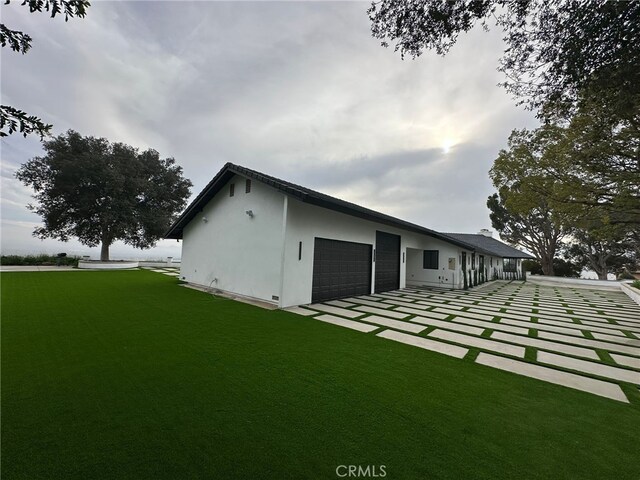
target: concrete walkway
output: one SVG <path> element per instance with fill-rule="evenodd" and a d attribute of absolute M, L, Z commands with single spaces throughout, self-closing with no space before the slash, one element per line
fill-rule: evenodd
<path fill-rule="evenodd" d="M 640 307 L 619 291 L 603 291 L 541 285 L 519 282 L 497 282 L 484 288 L 465 291 L 455 291 L 407 289 L 291 308 L 291 312 L 365 333 L 521 375 L 629 403 L 621 386 L 640 387 Z"/>
<path fill-rule="evenodd" d="M 87 271 L 87 269 L 78 269 L 73 267 L 63 266 L 57 267 L 59 266 L 0 266 L 0 272 L 40 272 L 63 271 Z"/>

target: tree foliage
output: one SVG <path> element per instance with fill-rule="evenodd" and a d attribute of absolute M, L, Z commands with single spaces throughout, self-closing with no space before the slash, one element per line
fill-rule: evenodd
<path fill-rule="evenodd" d="M 578 224 L 592 223 L 594 218 L 608 225 L 627 225 L 631 228 L 640 228 L 640 96 L 626 98 L 626 107 L 618 107 L 614 99 L 607 101 L 605 93 L 598 99 L 593 96 L 582 101 L 578 111 L 561 129 L 556 143 L 551 151 L 538 159 L 539 167 L 556 180 L 562 187 L 554 192 L 553 200 L 573 216 Z M 536 136 L 540 131 L 554 127 L 545 126 L 531 134 Z M 633 105 L 628 114 L 622 111 Z M 549 195 L 548 191 L 540 192 Z"/>
<path fill-rule="evenodd" d="M 628 122 L 622 123 L 613 119 L 599 108 L 579 112 L 567 126 L 545 124 L 534 130 L 514 130 L 510 136 L 508 150 L 501 151 L 499 157 L 501 166 L 492 170 L 492 179 L 500 184 L 528 183 L 530 191 L 535 195 L 543 196 L 574 225 L 585 230 L 610 228 L 617 231 L 623 225 L 628 230 L 637 230 L 640 226 L 640 123 Z"/>
<path fill-rule="evenodd" d="M 52 125 L 45 123 L 37 117 L 26 113 L 19 109 L 6 105 L 0 105 L 0 137 L 5 137 L 15 132 L 19 132 L 26 136 L 33 133 L 39 135 L 41 139 L 50 134 Z M 30 12 L 48 12 L 52 18 L 58 15 L 64 15 L 66 21 L 74 17 L 84 17 L 90 4 L 89 0 L 23 0 L 21 5 L 28 7 Z M 26 33 L 8 28 L 4 24 L 0 24 L 0 43 L 2 47 L 8 46 L 13 51 L 24 54 L 31 48 L 32 37 Z M 11 0 L 5 0 L 5 5 L 9 4 Z"/>
<path fill-rule="evenodd" d="M 394 43 L 395 50 L 415 58 L 426 50 L 435 50 L 436 54 L 445 55 L 457 40 L 458 36 L 479 24 L 488 29 L 493 24 L 502 31 L 506 48 L 497 68 L 505 74 L 504 87 L 532 109 L 551 103 L 568 107 L 575 106 L 581 91 L 589 89 L 595 91 L 610 90 L 622 96 L 637 92 L 640 78 L 640 1 L 593 0 L 577 1 L 555 0 L 472 0 L 465 2 L 453 2 L 437 0 L 418 0 L 407 2 L 392 0 L 374 1 L 368 11 L 373 36 L 381 40 L 384 46 Z"/>
<path fill-rule="evenodd" d="M 532 253 L 541 264 L 545 275 L 554 275 L 554 267 L 553 260 L 562 245 L 562 240 L 567 234 L 561 222 L 557 220 L 554 212 L 545 200 L 541 198 L 527 206 L 523 201 L 518 190 L 507 187 L 502 187 L 499 194 L 492 194 L 487 201 L 487 206 L 490 211 L 490 218 L 493 226 L 507 243 L 525 248 Z"/>
<path fill-rule="evenodd" d="M 573 242 L 568 256 L 582 267 L 592 269 L 602 278 L 611 273 L 634 245 L 638 248 L 640 233 L 640 181 L 638 165 L 638 143 L 632 140 L 637 133 L 629 133 L 633 126 L 620 126 L 619 122 L 610 123 L 610 116 L 598 115 L 599 109 L 590 115 L 578 114 L 568 126 L 545 124 L 534 130 L 513 130 L 508 142 L 508 148 L 501 151 L 490 173 L 494 185 L 507 200 L 503 202 L 505 210 L 512 215 L 519 215 L 533 207 L 545 205 L 560 230 L 571 234 Z M 539 222 L 537 228 L 544 228 Z"/>
<path fill-rule="evenodd" d="M 513 244 L 527 248 L 539 260 L 546 275 L 554 275 L 553 260 L 562 244 L 563 238 L 572 231 L 572 226 L 565 212 L 557 207 L 549 198 L 563 187 L 540 166 L 540 158 L 545 155 L 552 156 L 557 153 L 553 148 L 562 134 L 562 129 L 550 126 L 533 133 L 527 130 L 514 130 L 508 140 L 508 148 L 500 151 L 489 174 L 498 193 L 490 196 L 487 205 L 491 211 L 490 216 L 493 225 L 504 239 Z M 550 194 L 540 195 L 541 190 Z"/>
<path fill-rule="evenodd" d="M 29 134 L 35 133 L 41 137 L 41 139 L 50 134 L 52 125 L 46 124 L 36 116 L 30 115 L 23 111 L 7 105 L 0 105 L 0 136 L 4 137 L 10 135 L 15 132 L 19 132 L 25 137 Z"/>
<path fill-rule="evenodd" d="M 578 278 L 582 272 L 582 267 L 568 259 L 558 258 L 553 258 L 553 264 L 554 276 Z M 527 259 L 523 261 L 523 270 L 535 275 L 544 275 L 540 261 Z"/>
<path fill-rule="evenodd" d="M 118 240 L 141 249 L 153 247 L 175 219 L 176 214 L 184 208 L 192 183 L 182 177 L 182 169 L 173 158 L 162 159 L 157 151 L 151 149 L 141 152 L 126 144 L 110 142 L 103 138 L 85 137 L 71 130 L 43 143 L 45 156 L 34 158 L 23 164 L 16 174 L 17 178 L 35 191 L 36 204 L 28 207 L 43 218 L 44 225 L 35 229 L 34 235 L 40 238 L 56 238 L 63 241 L 75 236 L 82 243 L 91 247 L 102 244 L 101 259 L 108 260 L 109 245 Z"/>
<path fill-rule="evenodd" d="M 565 249 L 565 257 L 582 268 L 592 270 L 597 274 L 599 279 L 606 280 L 610 273 L 618 275 L 626 270 L 635 271 L 639 260 L 636 243 L 633 237 L 622 231 L 617 236 L 609 233 L 602 235 L 596 230 L 577 230 L 573 236 L 573 242 Z"/>

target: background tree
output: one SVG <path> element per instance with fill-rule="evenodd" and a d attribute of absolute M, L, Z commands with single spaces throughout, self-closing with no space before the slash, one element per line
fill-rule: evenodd
<path fill-rule="evenodd" d="M 507 187 L 503 187 L 499 194 L 494 194 L 487 199 L 487 207 L 491 210 L 490 217 L 493 227 L 507 243 L 525 248 L 534 255 L 540 264 L 544 275 L 555 275 L 553 260 L 562 245 L 562 239 L 566 236 L 566 232 L 561 223 L 556 220 L 553 212 L 547 203 L 542 199 L 524 212 L 522 206 L 515 208 L 509 206 L 509 201 L 518 195 L 518 191 L 512 192 Z"/>
<path fill-rule="evenodd" d="M 49 135 L 52 125 L 46 124 L 36 116 L 30 115 L 19 109 L 6 105 L 0 105 L 0 137 L 5 137 L 15 132 L 19 132 L 26 136 L 33 133 L 40 135 L 41 139 Z M 78 17 L 84 17 L 90 4 L 89 0 L 23 0 L 21 6 L 28 6 L 31 13 L 44 11 L 49 12 L 52 18 L 59 14 L 64 14 L 66 22 L 69 18 Z M 9 46 L 13 51 L 25 54 L 31 47 L 32 38 L 26 33 L 11 29 L 0 23 L 0 43 L 2 47 Z M 5 5 L 10 3 L 10 0 L 5 0 Z"/>
<path fill-rule="evenodd" d="M 67 133 L 43 142 L 44 156 L 34 158 L 23 164 L 16 174 L 18 179 L 35 190 L 36 206 L 29 205 L 30 209 L 42 217 L 45 225 L 35 229 L 34 236 L 41 238 L 54 238 L 65 241 L 72 237 L 78 238 L 81 243 L 90 247 L 101 245 L 101 260 L 109 260 L 109 248 L 117 239 L 136 248 L 150 248 L 160 239 L 186 204 L 192 183 L 182 177 L 182 169 L 173 158 L 161 159 L 157 151 L 151 149 L 141 152 L 133 147 L 120 143 L 111 143 L 105 138 L 84 137 L 70 129 Z"/>
<path fill-rule="evenodd" d="M 490 173 L 496 187 L 511 193 L 515 187 L 517 193 L 505 208 L 519 213 L 530 206 L 542 201 L 565 232 L 572 232 L 573 244 L 568 257 L 581 267 L 593 269 L 600 278 L 606 279 L 609 272 L 625 258 L 626 253 L 637 240 L 640 217 L 639 191 L 638 144 L 629 140 L 632 125 L 622 126 L 616 121 L 610 124 L 611 118 L 599 107 L 590 117 L 584 113 L 578 113 L 567 127 L 547 123 L 536 130 L 514 130 L 510 136 L 507 149 L 501 151 Z"/>
<path fill-rule="evenodd" d="M 508 141 L 508 148 L 501 150 L 490 172 L 491 179 L 499 193 L 489 197 L 487 204 L 493 226 L 507 242 L 527 248 L 539 261 L 545 275 L 554 275 L 554 267 L 553 260 L 562 245 L 562 240 L 572 229 L 565 213 L 554 206 L 548 195 L 541 195 L 540 190 L 553 193 L 561 187 L 552 176 L 539 167 L 539 159 L 544 155 L 551 156 L 554 152 L 553 148 L 562 136 L 562 129 L 552 126 L 533 132 L 526 130 L 514 130 Z"/>
<path fill-rule="evenodd" d="M 374 1 L 368 11 L 373 36 L 381 40 L 383 47 L 395 42 L 395 50 L 415 58 L 426 50 L 433 50 L 440 55 L 445 55 L 456 41 L 459 35 L 480 24 L 487 30 L 492 22 L 503 31 L 506 47 L 498 69 L 505 74 L 506 80 L 502 85 L 530 108 L 539 108 L 549 103 L 566 108 L 575 107 L 581 92 L 588 90 L 613 92 L 622 99 L 639 90 L 640 73 L 640 2 L 596 0 L 575 1 L 557 0 L 474 0 L 466 2 L 451 2 L 436 0 L 419 0 L 408 2 L 392 0 Z"/>
<path fill-rule="evenodd" d="M 561 258 L 554 258 L 553 261 L 554 276 L 576 278 L 580 277 L 583 268 L 569 259 Z M 523 261 L 523 270 L 535 275 L 544 275 L 540 262 L 536 260 L 527 259 Z"/>
<path fill-rule="evenodd" d="M 562 188 L 556 188 L 552 191 L 544 191 L 541 184 L 539 189 L 542 194 L 552 196 L 555 203 L 573 217 L 576 224 L 590 224 L 596 218 L 605 224 L 616 225 L 626 225 L 629 229 L 640 228 L 640 95 L 619 102 L 614 98 L 609 99 L 604 91 L 599 99 L 589 95 L 581 100 L 579 110 L 569 119 L 559 119 L 561 127 L 543 126 L 530 134 L 534 136 L 544 135 L 544 131 L 553 128 L 559 133 L 556 137 L 556 144 L 547 152 L 536 159 L 538 166 L 545 174 L 553 177 Z"/>
<path fill-rule="evenodd" d="M 611 234 L 599 235 L 597 231 L 589 231 L 579 230 L 573 233 L 573 242 L 566 249 L 565 257 L 583 269 L 593 270 L 601 280 L 608 280 L 608 273 L 619 274 L 626 270 L 636 271 L 637 259 L 632 237 L 621 235 L 617 238 Z"/>

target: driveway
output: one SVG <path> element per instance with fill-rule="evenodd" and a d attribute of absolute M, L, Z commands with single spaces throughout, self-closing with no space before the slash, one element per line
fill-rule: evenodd
<path fill-rule="evenodd" d="M 505 282 L 499 281 L 470 290 L 405 289 L 384 293 L 350 298 L 286 309 L 292 312 L 332 324 L 495 368 L 580 390 L 623 402 L 628 402 L 624 389 L 636 389 L 640 383 L 640 307 L 621 292 L 589 290 L 534 285 L 523 282 Z"/>

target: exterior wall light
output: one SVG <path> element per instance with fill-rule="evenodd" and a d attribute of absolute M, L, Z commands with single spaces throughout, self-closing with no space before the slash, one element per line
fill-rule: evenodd
<path fill-rule="evenodd" d="M 252 210 L 247 210 L 245 213 L 251 218 L 255 217 L 254 216 L 254 214 Z"/>
<path fill-rule="evenodd" d="M 202 217 L 203 224 L 204 223 L 208 223 L 208 220 L 206 216 L 204 217 Z"/>

